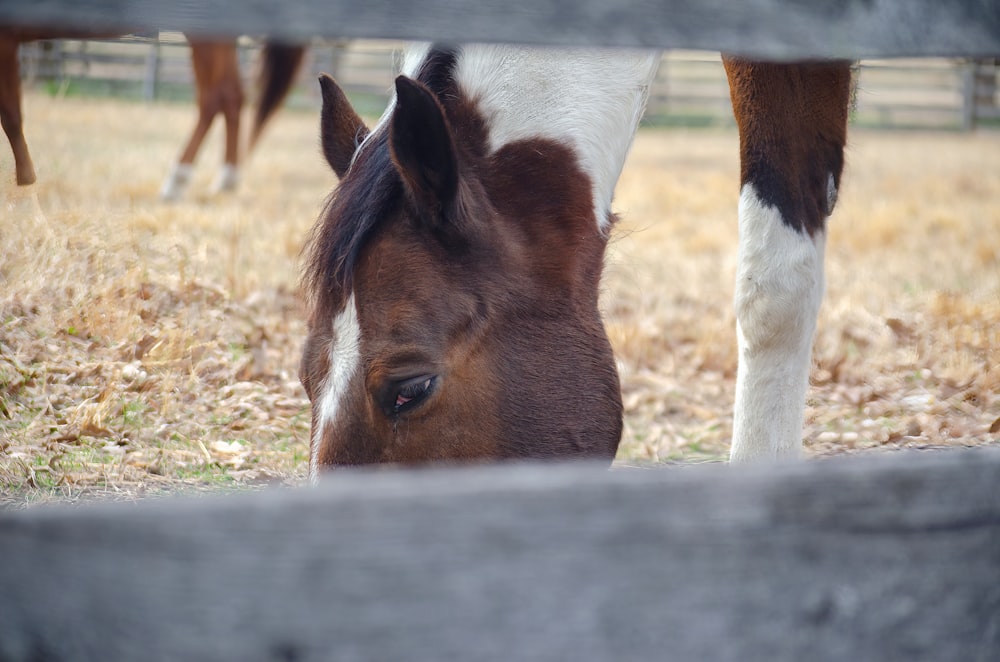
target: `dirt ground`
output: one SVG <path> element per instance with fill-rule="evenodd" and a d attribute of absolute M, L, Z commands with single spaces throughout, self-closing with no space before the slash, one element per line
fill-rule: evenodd
<path fill-rule="evenodd" d="M 271 483 L 300 484 L 306 473 L 310 409 L 296 376 L 305 325 L 296 292 L 300 246 L 335 180 L 319 154 L 315 113 L 286 112 L 279 116 L 247 165 L 239 193 L 211 196 L 209 186 L 221 159 L 220 127 L 212 133 L 186 200 L 170 205 L 158 201 L 158 188 L 195 119 L 193 107 L 52 97 L 30 92 L 26 101 L 27 132 L 40 180 L 30 189 L 13 186 L 13 161 L 6 147 L 0 150 L 0 501 L 8 505 L 88 498 L 134 498 L 177 491 L 239 489 Z M 999 443 L 1000 409 L 1000 134 L 853 132 L 847 169 L 827 248 L 827 296 L 821 312 L 804 434 L 807 455 Z M 618 354 L 627 413 L 619 463 L 722 461 L 728 450 L 736 359 L 732 295 L 736 248 L 737 140 L 734 130 L 645 130 L 641 131 L 618 190 L 616 207 L 622 217 L 609 254 L 602 295 L 608 328 Z"/>

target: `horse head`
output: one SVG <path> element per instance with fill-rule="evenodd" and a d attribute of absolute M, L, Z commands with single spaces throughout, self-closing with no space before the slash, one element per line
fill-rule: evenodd
<path fill-rule="evenodd" d="M 415 77 L 397 77 L 394 102 L 371 133 L 331 78 L 322 78 L 321 142 L 326 159 L 340 179 L 309 239 L 304 286 L 311 312 L 299 376 L 312 402 L 312 472 L 325 465 L 489 460 L 518 458 L 613 457 L 621 434 L 622 408 L 616 364 L 598 309 L 598 289 L 607 237 L 595 217 L 591 181 L 570 146 L 559 140 L 531 136 L 491 147 L 489 115 L 446 74 L 454 65 L 454 51 L 433 52 Z"/>

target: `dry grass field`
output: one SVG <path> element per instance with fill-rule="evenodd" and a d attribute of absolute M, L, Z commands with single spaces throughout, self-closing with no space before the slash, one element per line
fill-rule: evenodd
<path fill-rule="evenodd" d="M 27 131 L 40 182 L 27 189 L 14 187 L 10 152 L 0 148 L 0 500 L 8 505 L 86 498 L 131 498 L 168 492 L 301 483 L 307 469 L 309 409 L 296 372 L 305 323 L 296 292 L 300 246 L 334 180 L 318 153 L 315 113 L 281 113 L 247 166 L 239 193 L 216 198 L 207 192 L 222 154 L 218 126 L 210 138 L 188 198 L 177 205 L 158 202 L 158 189 L 195 117 L 192 106 L 131 104 L 105 100 L 61 99 L 30 92 L 26 100 Z M 805 432 L 808 455 L 900 448 L 997 443 L 1000 404 L 1000 134 L 858 133 L 852 134 L 848 168 L 827 251 L 827 297 L 821 313 Z M 602 292 L 609 331 L 618 352 L 627 412 L 620 462 L 691 462 L 723 459 L 727 453 L 736 362 L 732 291 L 736 246 L 737 140 L 733 130 L 667 131 L 643 130 L 618 188 L 617 207 L 623 218 L 613 240 Z"/>

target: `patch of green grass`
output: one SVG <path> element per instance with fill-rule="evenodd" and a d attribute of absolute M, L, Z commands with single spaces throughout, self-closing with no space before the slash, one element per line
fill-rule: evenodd
<path fill-rule="evenodd" d="M 231 342 L 228 346 L 231 361 L 236 362 L 243 358 L 246 354 L 248 350 L 247 346 L 242 343 Z"/>
<path fill-rule="evenodd" d="M 144 416 L 149 409 L 149 404 L 140 398 L 136 398 L 131 400 L 123 399 L 121 407 L 120 421 L 122 426 L 126 427 L 137 428 L 143 427 Z"/>
<path fill-rule="evenodd" d="M 179 480 L 194 481 L 202 484 L 223 487 L 236 485 L 236 479 L 228 473 L 228 468 L 215 462 L 204 462 L 183 466 L 178 466 L 173 469 L 172 476 Z"/>
<path fill-rule="evenodd" d="M 212 413 L 209 417 L 209 421 L 210 425 L 223 427 L 231 425 L 237 418 L 237 417 L 227 414 Z"/>
<path fill-rule="evenodd" d="M 29 486 L 42 490 L 53 490 L 61 483 L 61 472 L 51 467 L 49 462 L 50 458 L 43 456 L 36 456 L 29 459 L 18 459 L 10 465 L 4 468 L 5 480 L 4 488 L 21 488 Z"/>
<path fill-rule="evenodd" d="M 37 456 L 36 461 L 47 466 L 55 465 L 63 472 L 76 472 L 93 469 L 98 465 L 114 464 L 119 460 L 119 456 L 111 453 L 99 447 L 94 447 L 94 443 L 105 443 L 101 441 L 91 441 L 86 437 L 82 437 L 80 443 L 64 447 L 56 454 L 50 458 L 43 455 Z"/>
<path fill-rule="evenodd" d="M 731 126 L 734 122 L 727 116 L 721 118 L 717 115 L 693 113 L 648 113 L 643 117 L 642 127 L 695 129 L 700 128 L 716 128 L 722 126 Z"/>
<path fill-rule="evenodd" d="M 56 79 L 48 79 L 36 84 L 35 88 L 52 97 L 71 98 L 113 98 L 128 102 L 146 102 L 144 82 L 140 80 L 123 80 L 68 76 Z M 173 83 L 166 81 L 161 81 L 156 84 L 155 99 L 163 102 L 191 104 L 195 97 L 194 85 L 187 83 Z"/>
<path fill-rule="evenodd" d="M 54 496 L 66 486 L 67 476 L 85 474 L 97 477 L 92 484 L 103 485 L 104 468 L 117 463 L 119 457 L 100 448 L 95 447 L 85 437 L 79 444 L 62 446 L 54 453 L 41 453 L 28 457 L 20 457 L 7 462 L 0 463 L 0 475 L 3 479 L 0 485 L 0 494 L 21 494 L 28 500 L 34 500 L 31 496 L 34 492 L 40 501 L 49 496 Z"/>

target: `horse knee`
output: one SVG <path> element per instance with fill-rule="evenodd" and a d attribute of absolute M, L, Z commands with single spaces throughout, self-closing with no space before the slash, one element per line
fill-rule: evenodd
<path fill-rule="evenodd" d="M 240 113 L 245 102 L 245 96 L 241 85 L 237 83 L 219 85 L 216 91 L 216 97 L 215 104 L 217 107 L 217 112 L 221 112 L 229 120 L 238 119 Z"/>
<path fill-rule="evenodd" d="M 745 350 L 753 352 L 799 345 L 811 339 L 822 294 L 822 281 L 820 261 L 815 252 L 804 246 L 806 254 L 775 256 L 773 263 L 764 266 L 746 265 L 740 269 L 735 297 L 735 312 L 745 343 Z"/>
<path fill-rule="evenodd" d="M 735 294 L 735 310 L 745 352 L 758 352 L 773 349 L 800 347 L 804 344 L 810 344 L 823 292 L 823 252 L 824 236 L 822 231 L 811 236 L 782 222 L 778 210 L 761 204 L 755 197 L 751 187 L 747 187 L 740 201 L 740 243 Z"/>

